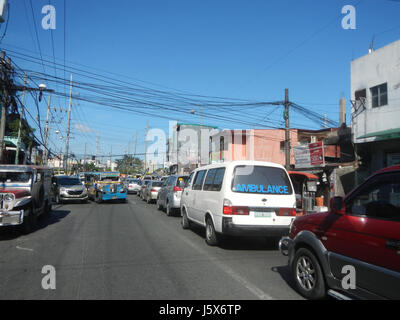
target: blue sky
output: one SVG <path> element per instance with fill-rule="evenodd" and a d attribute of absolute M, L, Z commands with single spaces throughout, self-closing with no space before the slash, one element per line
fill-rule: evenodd
<path fill-rule="evenodd" d="M 266 101 L 283 100 L 285 87 L 290 89 L 290 99 L 334 120 L 338 120 L 338 101 L 343 95 L 350 110 L 350 61 L 367 53 L 371 40 L 375 34 L 375 47 L 379 48 L 400 38 L 400 1 L 389 0 L 337 1 L 284 0 L 244 1 L 207 0 L 197 1 L 154 0 L 130 1 L 66 0 L 65 60 L 164 86 L 147 85 L 156 88 L 173 88 L 197 94 Z M 112 148 L 114 154 L 123 153 L 133 141 L 137 129 L 139 133 L 137 152 L 144 152 L 144 129 L 147 119 L 152 128 L 168 129 L 168 120 L 137 115 L 75 101 L 73 107 L 73 117 L 71 151 L 83 155 L 85 142 L 89 153 L 96 153 L 96 131 L 100 138 L 101 153 L 108 154 Z M 35 29 L 29 0 L 10 0 L 10 18 L 5 36 L 0 45 L 6 51 L 13 50 L 39 56 Z M 64 0 L 31 0 L 43 59 L 53 60 L 51 32 L 41 28 L 41 8 L 50 2 L 56 9 L 56 28 L 53 32 L 55 58 L 64 60 Z M 343 5 L 356 5 L 357 30 L 344 30 L 341 25 Z M 291 121 L 294 127 L 320 128 L 298 114 L 292 112 Z M 51 139 L 60 149 L 65 145 L 54 130 L 65 131 L 65 116 L 60 124 L 53 124 Z M 251 112 L 262 119 L 274 110 L 269 107 L 243 111 L 243 115 Z M 14 57 L 20 68 L 42 71 L 42 67 Z M 203 123 L 228 128 L 229 124 L 203 118 Z M 184 120 L 200 123 L 199 116 L 187 114 Z M 43 101 L 40 106 L 41 120 L 45 117 L 46 105 Z M 64 107 L 65 101 L 55 98 L 52 104 Z M 281 111 L 277 110 L 270 119 L 282 119 Z M 28 104 L 29 109 L 33 114 L 37 110 Z M 53 74 L 52 68 L 46 68 L 46 72 Z M 1 35 L 6 27 L 4 23 L 0 30 Z M 86 126 L 91 132 L 82 132 Z M 238 124 L 230 128 L 240 128 Z M 120 77 L 126 81 L 134 80 Z"/>

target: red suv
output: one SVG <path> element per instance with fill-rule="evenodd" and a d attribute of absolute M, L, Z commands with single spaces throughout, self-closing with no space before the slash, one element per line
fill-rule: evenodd
<path fill-rule="evenodd" d="M 296 218 L 291 226 L 289 236 L 281 239 L 279 246 L 282 253 L 289 256 L 289 263 L 296 287 L 301 294 L 307 298 L 314 299 L 324 298 L 327 294 L 344 299 L 350 298 L 373 299 L 400 299 L 400 164 L 377 172 L 356 188 L 345 197 L 335 197 L 331 202 L 331 212 L 312 214 Z"/>

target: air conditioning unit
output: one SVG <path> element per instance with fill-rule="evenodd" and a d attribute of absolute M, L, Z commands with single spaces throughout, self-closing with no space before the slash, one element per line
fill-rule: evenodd
<path fill-rule="evenodd" d="M 3 23 L 5 21 L 7 8 L 8 6 L 8 0 L 0 0 L 0 23 Z"/>

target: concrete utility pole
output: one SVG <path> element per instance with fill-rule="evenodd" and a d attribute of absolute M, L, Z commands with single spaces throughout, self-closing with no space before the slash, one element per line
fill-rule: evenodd
<path fill-rule="evenodd" d="M 0 133 L 0 163 L 3 163 L 4 159 L 4 154 L 5 144 L 4 139 L 6 127 L 6 120 L 8 105 L 8 94 L 7 85 L 3 83 L 1 102 L 1 110 Z M 8 67 L 10 62 L 9 58 L 6 64 L 5 59 L 5 53 L 3 50 L 1 53 L 1 78 L 3 82 L 8 82 L 9 78 L 9 74 L 7 70 Z"/>
<path fill-rule="evenodd" d="M 346 124 L 346 102 L 345 98 L 341 98 L 340 101 L 340 106 L 339 121 L 340 127 L 342 124 Z"/>
<path fill-rule="evenodd" d="M 16 149 L 15 163 L 16 165 L 19 164 L 19 154 L 21 142 L 21 134 L 24 112 L 25 94 L 25 90 L 23 90 L 22 97 L 22 101 L 20 118 L 18 132 L 17 148 Z M 27 75 L 25 72 L 24 79 L 24 88 L 27 84 Z M 26 149 L 25 152 L 26 154 Z"/>
<path fill-rule="evenodd" d="M 138 135 L 138 131 L 136 131 L 135 141 L 134 146 L 134 157 L 136 157 L 136 153 L 137 143 Z"/>
<path fill-rule="evenodd" d="M 68 164 L 69 148 L 69 144 L 70 126 L 70 120 L 72 101 L 72 73 L 70 76 L 70 91 L 69 100 L 68 119 L 67 127 L 66 146 L 66 162 L 65 166 L 66 170 L 66 174 L 68 171 Z"/>
<path fill-rule="evenodd" d="M 290 105 L 289 98 L 289 89 L 285 89 L 285 165 L 287 170 L 291 169 L 290 168 L 290 152 L 291 148 L 290 141 L 290 126 L 289 109 Z"/>
<path fill-rule="evenodd" d="M 145 158 L 144 165 L 145 169 L 144 167 L 145 175 L 147 171 L 147 137 L 149 125 L 148 124 L 148 120 L 146 120 L 145 137 Z"/>
<path fill-rule="evenodd" d="M 46 120 L 44 140 L 44 145 L 45 159 L 45 163 L 47 166 L 48 158 L 48 153 L 49 155 L 47 144 L 49 137 L 49 118 L 50 110 L 51 98 L 51 94 L 49 94 L 48 104 L 47 109 Z"/>
<path fill-rule="evenodd" d="M 83 167 L 83 171 L 86 172 L 86 153 L 87 143 L 85 143 L 84 152 Z"/>
<path fill-rule="evenodd" d="M 100 136 L 96 135 L 96 150 L 95 165 L 98 160 L 99 146 L 99 137 Z"/>

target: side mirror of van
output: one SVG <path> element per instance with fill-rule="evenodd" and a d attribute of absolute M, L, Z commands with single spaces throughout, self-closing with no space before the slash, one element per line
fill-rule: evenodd
<path fill-rule="evenodd" d="M 339 214 L 344 214 L 345 212 L 345 207 L 344 198 L 342 197 L 333 197 L 335 198 L 331 199 L 331 208 L 332 212 Z"/>

